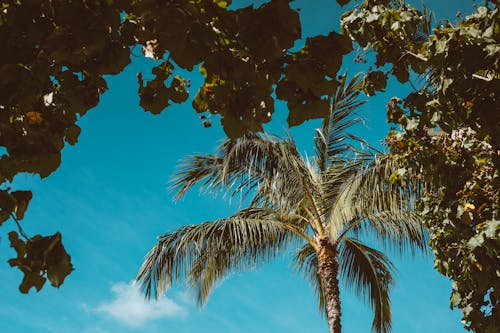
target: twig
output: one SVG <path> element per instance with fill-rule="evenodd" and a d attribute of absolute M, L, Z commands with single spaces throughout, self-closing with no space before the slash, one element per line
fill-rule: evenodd
<path fill-rule="evenodd" d="M 12 212 L 10 215 L 10 216 L 15 222 L 18 228 L 19 232 L 23 238 L 27 241 L 31 238 L 26 234 L 21 226 L 20 222 L 18 220 Z"/>
<path fill-rule="evenodd" d="M 398 62 L 408 55 L 410 55 L 425 62 L 429 61 L 427 60 L 429 59 L 419 54 L 416 54 L 410 51 L 406 51 L 406 53 L 401 56 L 397 61 Z"/>
<path fill-rule="evenodd" d="M 489 82 L 493 80 L 494 76 L 489 73 L 488 72 L 487 77 L 481 76 L 477 74 L 472 74 L 472 77 L 475 78 L 483 80 L 487 82 Z"/>

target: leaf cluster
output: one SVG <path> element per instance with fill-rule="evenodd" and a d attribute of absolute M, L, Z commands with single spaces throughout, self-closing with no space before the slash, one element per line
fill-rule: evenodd
<path fill-rule="evenodd" d="M 70 257 L 65 250 L 62 244 L 62 237 L 59 232 L 51 236 L 45 236 L 37 235 L 25 241 L 19 238 L 17 232 L 9 232 L 9 238 L 12 248 L 16 249 L 17 257 L 8 261 L 12 267 L 16 267 L 22 271 L 24 276 L 19 288 L 22 293 L 28 293 L 33 286 L 39 292 L 48 278 L 52 286 L 57 287 L 61 286 L 65 279 L 73 270 Z"/>
<path fill-rule="evenodd" d="M 349 40 L 337 33 L 310 38 L 303 49 L 295 52 L 291 51 L 301 36 L 301 25 L 298 12 L 290 7 L 290 0 L 274 0 L 257 7 L 231 8 L 231 1 L 208 0 L 164 1 L 147 0 L 127 1 L 100 1 L 5 0 L 0 2 L 0 43 L 5 51 L 0 54 L 0 176 L 2 202 L 1 221 L 5 221 L 12 213 L 17 197 L 7 188 L 18 173 L 30 173 L 45 178 L 57 169 L 61 162 L 61 152 L 66 144 L 76 145 L 81 130 L 77 123 L 89 110 L 97 105 L 101 95 L 107 90 L 106 76 L 120 73 L 131 61 L 131 57 L 143 55 L 158 61 L 150 76 L 137 74 L 140 105 L 145 111 L 158 114 L 171 104 L 185 102 L 189 97 L 190 81 L 175 74 L 178 69 L 190 71 L 198 67 L 206 78 L 194 97 L 193 107 L 197 112 L 217 114 L 227 135 L 233 137 L 262 130 L 262 125 L 271 120 L 274 109 L 274 94 L 277 85 L 291 84 L 293 91 L 281 89 L 280 98 L 289 102 L 291 109 L 289 124 L 296 125 L 306 120 L 324 116 L 329 110 L 324 97 L 336 86 L 335 75 L 340 66 L 342 55 L 349 51 Z"/>
<path fill-rule="evenodd" d="M 499 231 L 498 227 L 500 194 L 499 172 L 500 160 L 498 149 L 500 142 L 500 49 L 498 45 L 500 38 L 500 10 L 498 1 L 487 1 L 470 15 L 461 17 L 457 23 L 442 21 L 432 28 L 429 12 L 415 9 L 401 1 L 388 1 L 384 2 L 364 1 L 359 8 L 343 16 L 343 31 L 362 47 L 371 48 L 376 52 L 375 66 L 379 67 L 378 74 L 369 78 L 366 89 L 372 94 L 385 87 L 385 75 L 394 75 L 401 83 L 410 82 L 414 91 L 404 98 L 393 97 L 387 105 L 387 117 L 394 130 L 387 137 L 392 156 L 404 166 L 401 173 L 395 174 L 395 179 L 418 177 L 425 185 L 422 197 L 418 204 L 430 233 L 430 245 L 435 255 L 435 268 L 453 281 L 451 306 L 462 309 L 465 327 L 476 332 L 495 332 L 499 330 L 500 315 L 499 254 Z M 418 87 L 410 79 L 410 72 L 422 76 L 424 83 Z M 387 72 L 385 64 L 393 65 Z"/>

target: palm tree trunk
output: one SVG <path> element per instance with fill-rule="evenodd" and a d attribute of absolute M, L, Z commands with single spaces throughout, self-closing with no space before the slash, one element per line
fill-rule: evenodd
<path fill-rule="evenodd" d="M 326 315 L 330 333 L 341 333 L 341 313 L 339 289 L 339 283 L 337 278 L 339 265 L 336 259 L 336 248 L 326 239 L 319 239 L 318 264 L 318 271 L 317 273 L 320 281 L 326 308 Z"/>

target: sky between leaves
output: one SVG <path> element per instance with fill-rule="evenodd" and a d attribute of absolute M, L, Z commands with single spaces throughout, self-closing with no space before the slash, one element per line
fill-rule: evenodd
<path fill-rule="evenodd" d="M 31 331 L 56 333 L 173 332 L 180 333 L 201 332 L 205 333 L 226 332 L 237 333 L 326 332 L 326 323 L 318 313 L 316 301 L 306 281 L 293 271 L 290 256 L 285 255 L 274 263 L 229 276 L 214 292 L 207 305 L 201 309 L 196 308 L 188 291 L 177 285 L 156 303 L 145 303 L 131 283 L 146 253 L 156 241 L 156 236 L 182 225 L 202 222 L 229 215 L 239 207 L 238 199 L 230 203 L 221 198 L 192 191 L 178 204 L 172 203 L 172 194 L 166 191 L 167 184 L 178 160 L 189 154 L 211 152 L 224 136 L 217 119 L 213 118 L 213 126 L 207 130 L 188 103 L 171 107 L 158 116 L 142 112 L 138 105 L 136 74 L 140 71 L 147 74 L 155 62 L 143 58 L 138 48 L 132 64 L 121 74 L 108 79 L 109 90 L 102 98 L 101 103 L 78 123 L 83 128 L 78 145 L 64 149 L 62 166 L 52 175 L 43 181 L 29 175 L 17 176 L 14 186 L 33 189 L 34 197 L 23 223 L 28 234 L 51 234 L 59 230 L 76 269 L 59 290 L 46 286 L 40 293 L 20 294 L 16 289 L 22 277 L 20 272 L 9 268 L 5 261 L 15 255 L 6 237 L 0 238 L 0 292 L 2 299 L 0 306 L 0 332 L 18 333 Z M 433 270 L 431 254 L 424 258 L 393 258 L 398 270 L 396 286 L 392 292 L 393 328 L 396 333 L 437 332 L 446 333 L 465 332 L 460 323 L 460 313 L 449 309 L 450 282 Z M 304 37 L 338 30 L 338 18 L 341 11 L 334 0 L 295 1 L 294 6 L 300 9 Z M 367 121 L 356 131 L 377 146 L 388 130 L 385 120 L 385 102 L 394 95 L 404 95 L 405 91 L 392 82 L 386 94 L 374 97 L 362 109 Z M 350 333 L 369 333 L 372 317 L 370 309 L 341 286 L 343 330 Z M 440 18 L 445 17 L 453 20 L 457 11 L 470 12 L 474 1 L 456 1 L 434 0 L 426 4 Z M 291 131 L 303 152 L 311 154 L 313 130 L 320 124 L 316 121 L 311 121 Z M 265 129 L 275 133 L 283 133 L 286 115 L 284 103 L 278 103 L 273 122 Z M 352 63 L 352 57 L 344 60 L 344 68 L 352 75 L 364 68 Z M 197 72 L 190 75 L 193 93 L 201 79 Z M 15 227 L 11 221 L 2 226 L 2 235 Z"/>

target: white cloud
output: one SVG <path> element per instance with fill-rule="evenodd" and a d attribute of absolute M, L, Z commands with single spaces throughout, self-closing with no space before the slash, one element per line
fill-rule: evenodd
<path fill-rule="evenodd" d="M 110 317 L 127 326 L 134 327 L 140 327 L 150 321 L 171 317 L 183 317 L 187 315 L 185 308 L 179 305 L 171 299 L 164 297 L 158 300 L 146 301 L 133 283 L 128 283 L 120 282 L 112 285 L 111 290 L 114 295 L 111 302 L 103 303 L 94 308 L 94 311 L 105 314 Z"/>
<path fill-rule="evenodd" d="M 175 293 L 176 299 L 181 303 L 188 306 L 194 306 L 195 304 L 195 302 L 192 296 L 188 291 L 184 290 L 183 291 L 179 291 Z"/>

